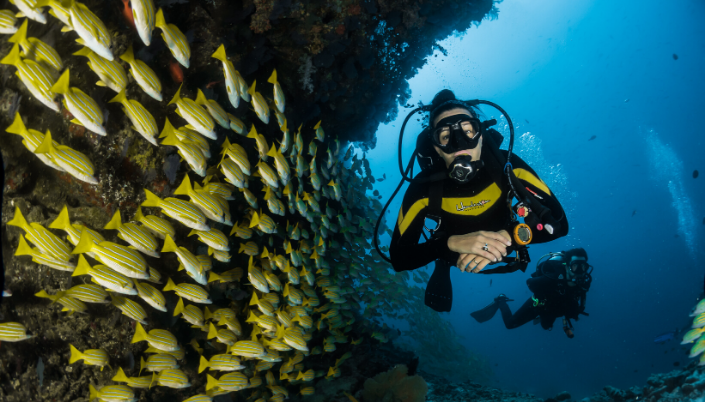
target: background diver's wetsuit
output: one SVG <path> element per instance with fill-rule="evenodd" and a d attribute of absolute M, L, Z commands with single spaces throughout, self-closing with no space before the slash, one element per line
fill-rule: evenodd
<path fill-rule="evenodd" d="M 568 286 L 567 281 L 558 277 L 565 278 L 566 267 L 562 258 L 554 258 L 543 262 L 537 268 L 537 273 L 527 280 L 528 287 L 534 293 L 534 297 L 530 298 L 513 314 L 506 302 L 500 302 L 499 306 L 506 329 L 513 329 L 521 326 L 539 317 L 541 325 L 544 329 L 550 329 L 557 318 L 562 317 L 575 320 L 585 308 L 586 294 L 590 286 L 589 282 L 584 286 Z"/>
<path fill-rule="evenodd" d="M 398 272 L 422 267 L 437 259 L 445 260 L 451 265 L 455 265 L 460 254 L 448 248 L 447 241 L 449 236 L 466 234 L 477 231 L 498 231 L 511 228 L 511 218 L 507 203 L 507 196 L 509 189 L 506 176 L 502 172 L 502 167 L 483 144 L 481 159 L 486 164 L 469 183 L 461 184 L 445 176 L 443 191 L 441 222 L 438 235 L 423 243 L 419 243 L 423 230 L 429 202 L 430 183 L 423 180 L 440 170 L 428 169 L 419 173 L 406 191 L 391 241 L 390 252 L 393 268 Z M 569 227 L 560 203 L 548 187 L 528 165 L 517 156 L 513 154 L 512 161 L 516 176 L 529 190 L 540 197 L 540 202 L 552 212 L 553 217 L 560 223 L 560 227 L 551 234 L 546 231 L 534 231 L 532 243 L 544 243 L 566 235 Z M 500 150 L 505 162 L 507 152 Z M 496 182 L 502 180 L 501 186 Z"/>

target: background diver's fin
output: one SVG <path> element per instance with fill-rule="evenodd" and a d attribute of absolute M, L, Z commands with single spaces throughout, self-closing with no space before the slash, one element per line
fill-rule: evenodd
<path fill-rule="evenodd" d="M 438 312 L 448 312 L 451 310 L 452 302 L 452 285 L 450 275 L 451 264 L 443 260 L 436 260 L 435 265 L 435 269 L 428 282 L 425 293 L 425 304 L 429 307 Z"/>
<path fill-rule="evenodd" d="M 499 303 L 497 301 L 493 301 L 492 303 L 480 310 L 470 313 L 473 318 L 480 323 L 483 323 L 493 318 L 499 308 Z"/>

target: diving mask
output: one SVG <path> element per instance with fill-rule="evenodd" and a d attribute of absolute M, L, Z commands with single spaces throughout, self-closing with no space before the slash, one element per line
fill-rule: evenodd
<path fill-rule="evenodd" d="M 444 118 L 439 121 L 431 132 L 431 140 L 434 145 L 438 147 L 446 154 L 451 154 L 462 150 L 473 149 L 477 147 L 481 135 L 480 128 L 480 121 L 472 116 L 465 114 L 459 114 Z"/>

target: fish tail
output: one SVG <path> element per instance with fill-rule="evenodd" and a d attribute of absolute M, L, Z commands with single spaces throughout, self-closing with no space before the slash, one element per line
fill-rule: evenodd
<path fill-rule="evenodd" d="M 93 240 L 85 229 L 81 233 L 80 239 L 78 243 L 72 252 L 72 254 L 82 254 L 91 251 L 94 244 Z"/>
<path fill-rule="evenodd" d="M 205 369 L 209 367 L 209 361 L 205 358 L 202 356 L 200 356 L 200 362 L 198 372 L 199 373 L 203 372 Z"/>
<path fill-rule="evenodd" d="M 8 42 L 13 43 L 17 43 L 23 45 L 26 50 L 28 46 L 27 39 L 27 20 L 26 18 L 20 27 L 8 40 Z"/>
<path fill-rule="evenodd" d="M 208 308 L 206 306 L 204 309 L 204 319 L 207 320 L 212 319 L 212 314 Z"/>
<path fill-rule="evenodd" d="M 244 252 L 246 248 L 245 248 L 244 244 L 241 243 L 239 249 L 238 253 L 242 253 Z"/>
<path fill-rule="evenodd" d="M 125 374 L 121 367 L 119 367 L 118 370 L 118 372 L 111 380 L 115 382 L 128 382 L 128 378 Z"/>
<path fill-rule="evenodd" d="M 16 43 L 12 48 L 10 52 L 7 56 L 0 60 L 1 65 L 2 64 L 15 65 L 15 66 L 21 63 L 20 54 L 19 44 Z"/>
<path fill-rule="evenodd" d="M 277 78 L 277 73 L 275 68 L 272 73 L 268 80 L 268 83 L 275 84 L 275 85 L 278 83 Z"/>
<path fill-rule="evenodd" d="M 175 195 L 188 195 L 193 192 L 193 190 L 188 174 L 185 174 L 184 178 L 182 182 L 179 186 L 174 192 Z"/>
<path fill-rule="evenodd" d="M 222 43 L 218 48 L 212 55 L 211 57 L 219 60 L 223 62 L 227 62 L 227 57 L 224 46 Z"/>
<path fill-rule="evenodd" d="M 50 91 L 60 94 L 65 94 L 69 92 L 69 81 L 70 77 L 69 69 L 68 67 L 52 87 Z"/>
<path fill-rule="evenodd" d="M 255 95 L 256 89 L 256 80 L 254 80 L 252 84 L 248 89 L 247 93 L 253 96 Z"/>
<path fill-rule="evenodd" d="M 146 189 L 144 189 L 146 195 L 146 199 L 141 205 L 141 206 L 152 207 L 159 207 L 161 203 L 161 199 L 153 193 Z"/>
<path fill-rule="evenodd" d="M 80 254 L 77 265 L 72 274 L 72 276 L 86 275 L 88 274 L 91 267 L 90 266 L 84 256 Z"/>
<path fill-rule="evenodd" d="M 92 384 L 89 384 L 89 388 L 90 400 L 94 400 L 94 399 L 98 398 L 98 392 Z"/>
<path fill-rule="evenodd" d="M 196 104 L 203 106 L 207 104 L 207 100 L 205 96 L 201 90 L 199 88 L 197 91 L 197 96 L 195 100 Z"/>
<path fill-rule="evenodd" d="M 183 84 L 181 84 L 178 89 L 171 101 L 169 102 L 167 106 L 170 105 L 175 104 L 180 100 L 181 100 L 180 94 L 180 90 L 181 90 Z"/>
<path fill-rule="evenodd" d="M 222 281 L 222 277 L 219 275 L 213 272 L 209 272 L 208 284 L 209 283 L 216 281 Z"/>
<path fill-rule="evenodd" d="M 119 58 L 129 64 L 133 63 L 135 59 L 132 45 L 131 44 L 128 48 Z"/>
<path fill-rule="evenodd" d="M 173 313 L 173 316 L 176 316 L 182 312 L 183 312 L 184 308 L 183 298 L 179 298 L 179 301 L 178 301 Z"/>
<path fill-rule="evenodd" d="M 164 28 L 167 24 L 164 18 L 163 11 L 161 8 L 159 8 L 156 15 L 155 20 L 155 26 L 160 28 Z"/>
<path fill-rule="evenodd" d="M 154 372 L 149 386 L 150 390 L 151 388 L 157 379 L 157 374 L 158 373 Z M 160 11 L 161 13 L 161 8 Z"/>
<path fill-rule="evenodd" d="M 103 229 L 114 230 L 115 230 L 119 229 L 122 225 L 120 210 L 116 211 L 111 220 L 105 225 Z"/>
<path fill-rule="evenodd" d="M 140 370 L 138 375 L 141 375 L 141 373 L 144 369 L 146 367 L 146 363 L 143 357 L 141 357 L 140 360 Z"/>
<path fill-rule="evenodd" d="M 45 290 L 41 290 L 35 294 L 36 297 L 45 298 L 49 298 L 47 299 L 53 300 L 52 296 L 48 294 Z"/>
<path fill-rule="evenodd" d="M 83 353 L 81 352 L 76 348 L 72 345 L 70 343 L 70 357 L 69 364 L 71 364 L 75 362 L 84 358 Z"/>
<path fill-rule="evenodd" d="M 22 214 L 20 209 L 16 206 L 14 218 L 6 223 L 9 225 L 19 227 L 26 231 L 27 232 L 31 232 L 31 228 Z"/>
<path fill-rule="evenodd" d="M 161 251 L 162 253 L 167 252 L 175 252 L 179 249 L 173 240 L 170 235 L 166 235 L 165 238 L 164 245 Z"/>
<path fill-rule="evenodd" d="M 209 330 L 207 335 L 207 339 L 211 339 L 217 337 L 217 330 L 213 324 L 214 323 L 210 323 L 209 326 Z"/>
<path fill-rule="evenodd" d="M 253 124 L 251 129 L 247 135 L 246 137 L 248 138 L 252 138 L 257 139 L 257 132 L 255 128 L 254 124 Z"/>
<path fill-rule="evenodd" d="M 207 391 L 219 385 L 219 381 L 213 377 L 208 374 L 207 375 L 207 382 L 206 389 Z"/>
<path fill-rule="evenodd" d="M 273 143 L 272 147 L 271 147 L 267 153 L 267 157 L 268 156 L 275 158 L 278 154 L 276 147 L 277 146 Z"/>
<path fill-rule="evenodd" d="M 251 228 L 257 226 L 260 222 L 260 220 L 257 213 L 255 211 L 252 216 L 249 227 Z"/>
<path fill-rule="evenodd" d="M 118 102 L 121 103 L 127 101 L 126 95 L 125 93 L 125 89 L 122 89 L 115 97 L 108 101 L 110 103 Z"/>
<path fill-rule="evenodd" d="M 163 289 L 165 291 L 167 291 L 174 290 L 176 287 L 174 283 L 171 279 L 169 277 L 167 283 Z"/>
<path fill-rule="evenodd" d="M 49 228 L 54 229 L 66 230 L 70 225 L 70 221 L 67 207 L 65 204 L 57 217 L 49 226 Z"/>
<path fill-rule="evenodd" d="M 181 144 L 181 142 L 176 135 L 174 127 L 171 124 L 167 118 L 164 128 L 161 133 L 159 138 L 164 138 L 161 144 L 164 145 L 168 145 L 177 146 Z"/>
<path fill-rule="evenodd" d="M 314 130 L 318 130 L 316 129 L 320 128 L 321 122 L 323 121 L 319 120 L 319 122 L 314 126 Z"/>
<path fill-rule="evenodd" d="M 28 244 L 25 239 L 23 235 L 20 235 L 19 245 L 18 246 L 16 251 L 14 255 L 17 256 L 25 255 L 29 255 L 33 256 L 35 253 Z"/>
<path fill-rule="evenodd" d="M 20 112 L 16 112 L 13 122 L 6 130 L 6 132 L 19 135 L 25 138 L 29 133 L 25 126 L 19 113 Z"/>
<path fill-rule="evenodd" d="M 45 153 L 50 154 L 54 149 L 51 134 L 49 130 L 48 129 L 41 144 L 35 149 L 34 153 L 36 154 L 41 153 Z"/>
<path fill-rule="evenodd" d="M 138 207 L 136 212 L 134 216 L 134 220 L 138 221 L 138 222 L 144 219 L 144 216 L 141 210 L 141 207 Z"/>
<path fill-rule="evenodd" d="M 78 56 L 83 56 L 87 57 L 91 55 L 93 52 L 88 47 L 84 47 L 74 53 L 73 54 L 73 55 Z"/>
<path fill-rule="evenodd" d="M 146 341 L 147 339 L 147 334 L 142 325 L 138 322 L 135 329 L 135 333 L 131 341 L 131 343 L 136 343 L 142 341 Z"/>

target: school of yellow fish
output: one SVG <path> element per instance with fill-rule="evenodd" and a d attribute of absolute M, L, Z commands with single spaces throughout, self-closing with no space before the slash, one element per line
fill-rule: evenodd
<path fill-rule="evenodd" d="M 0 9 L 0 33 L 11 34 L 12 50 L 0 62 L 16 66 L 18 77 L 37 100 L 58 113 L 57 95 L 63 95 L 63 107 L 73 115 L 73 122 L 98 135 L 107 135 L 103 113 L 97 102 L 79 88 L 69 86 L 70 74 L 58 52 L 36 38 L 27 38 L 27 22 L 47 24 L 44 8 L 64 25 L 63 32 L 74 31 L 84 48 L 73 55 L 84 56 L 99 79 L 96 84 L 117 92 L 111 102 L 119 102 L 136 131 L 151 144 L 174 146 L 193 172 L 204 179 L 199 183 L 186 174 L 174 194 L 188 198 L 160 198 L 145 188 L 146 199 L 129 222 L 117 211 L 103 230 L 116 230 L 126 245 L 106 241 L 99 230 L 70 222 L 69 209 L 65 206 L 48 228 L 26 220 L 18 207 L 8 224 L 23 229 L 15 256 L 30 256 L 35 263 L 79 275 L 89 275 L 92 283 L 78 285 L 52 295 L 43 290 L 35 295 L 53 300 L 70 314 L 87 312 L 86 303 L 111 303 L 136 323 L 133 343 L 146 341 L 148 346 L 139 368 L 152 374 L 129 378 L 119 366 L 113 380 L 127 385 L 90 386 L 90 398 L 114 401 L 136 401 L 133 388 L 165 387 L 186 388 L 192 384 L 179 366 L 186 350 L 167 329 L 147 329 L 147 312 L 138 298 L 157 311 L 180 316 L 189 324 L 202 330 L 221 353 L 200 357 L 199 373 L 205 370 L 226 372 L 220 376 L 206 375 L 206 393 L 193 396 L 184 401 L 210 401 L 215 395 L 248 389 L 254 402 L 285 400 L 291 391 L 307 395 L 314 394 L 313 380 L 318 377 L 334 378 L 341 375 L 341 364 L 353 355 L 348 350 L 325 372 L 304 369 L 306 357 L 336 351 L 336 344 L 358 345 L 363 339 L 351 339 L 355 314 L 365 304 L 364 318 L 379 316 L 381 310 L 392 315 L 401 308 L 409 273 L 392 275 L 370 245 L 375 219 L 382 209 L 378 200 L 365 195 L 374 182 L 367 159 L 353 156 L 352 145 L 343 156 L 338 140 L 327 138 L 320 121 L 312 129 L 312 140 L 305 148 L 301 126 L 292 135 L 285 116 L 285 97 L 274 70 L 270 78 L 272 101 L 268 102 L 253 82 L 249 87 L 220 46 L 212 56 L 222 63 L 229 103 L 236 109 L 240 102 L 249 102 L 258 119 L 266 126 L 273 112 L 281 131 L 281 138 L 265 138 L 253 125 L 248 131 L 243 122 L 198 90 L 195 100 L 182 96 L 180 87 L 169 103 L 189 125 L 175 129 L 167 118 L 160 132 L 154 118 L 142 104 L 126 97 L 127 74 L 111 50 L 111 37 L 104 24 L 86 6 L 73 0 L 11 0 L 20 13 Z M 83 154 L 52 140 L 51 133 L 28 129 L 18 111 L 7 132 L 20 135 L 26 148 L 48 166 L 91 184 L 99 184 L 92 162 Z M 136 30 L 147 47 L 154 27 L 161 28 L 163 38 L 175 59 L 187 68 L 191 52 L 185 36 L 175 25 L 166 23 L 162 10 L 155 11 L 153 0 L 131 0 Z M 208 288 L 235 281 L 252 288 L 249 305 L 242 311 L 212 306 Z M 152 98 L 162 101 L 161 83 L 152 69 L 133 55 L 132 46 L 118 58 L 126 63 L 135 82 Z M 110 356 L 102 349 L 79 350 L 70 344 L 70 364 L 78 361 L 104 369 Z M 196 255 L 176 242 L 175 222 L 185 226 L 208 248 L 208 255 Z M 208 141 L 217 139 L 215 124 L 238 134 L 237 141 L 224 140 L 218 166 L 206 166 L 211 153 Z M 230 237 L 240 244 L 238 252 L 248 256 L 248 266 L 212 272 L 212 260 L 230 263 Z M 0 340 L 11 342 L 31 338 L 22 323 L 0 323 Z M 175 253 L 180 265 L 167 274 L 150 267 L 146 257 L 157 258 L 166 251 Z M 237 188 L 250 208 L 243 214 L 231 216 L 230 203 Z M 180 298 L 174 311 L 167 311 L 163 291 L 173 291 Z M 177 284 L 170 278 L 182 270 L 193 280 Z M 261 194 L 252 193 L 249 183 L 261 180 Z M 257 164 L 251 165 L 246 147 L 257 152 Z M 161 211 L 165 217 L 144 214 L 142 207 Z M 190 344 L 201 355 L 204 351 L 195 337 Z M 322 346 L 308 347 L 312 338 L 323 339 Z M 374 332 L 371 337 L 386 343 L 384 333 Z M 65 231 L 67 242 L 48 229 Z M 215 226 L 232 226 L 228 236 Z M 252 377 L 242 374 L 245 368 L 255 369 Z M 378 292 L 386 286 L 384 297 Z"/>

